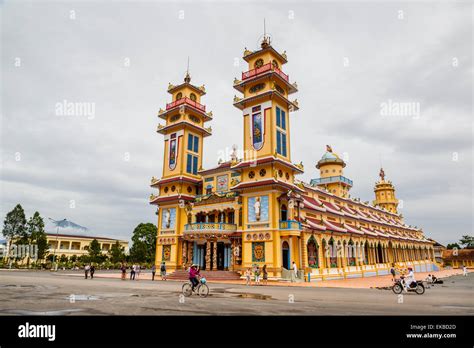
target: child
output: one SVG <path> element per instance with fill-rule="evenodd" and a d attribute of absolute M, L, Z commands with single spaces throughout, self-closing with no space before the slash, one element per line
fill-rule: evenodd
<path fill-rule="evenodd" d="M 258 266 L 257 266 L 255 270 L 255 281 L 256 285 L 260 285 L 260 270 Z"/>
<path fill-rule="evenodd" d="M 245 273 L 246 281 L 246 285 L 249 286 L 251 285 L 251 270 L 252 269 L 248 268 Z"/>

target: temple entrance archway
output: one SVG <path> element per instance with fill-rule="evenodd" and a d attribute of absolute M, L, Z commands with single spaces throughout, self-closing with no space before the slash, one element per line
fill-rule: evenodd
<path fill-rule="evenodd" d="M 291 266 L 290 265 L 290 249 L 289 245 L 287 241 L 283 241 L 282 246 L 282 265 L 285 269 L 290 270 Z"/>

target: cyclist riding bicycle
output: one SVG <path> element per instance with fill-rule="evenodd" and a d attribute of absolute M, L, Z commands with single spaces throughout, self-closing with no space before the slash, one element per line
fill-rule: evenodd
<path fill-rule="evenodd" d="M 192 285 L 192 289 L 194 292 L 194 288 L 199 284 L 199 280 L 200 276 L 198 265 L 194 264 L 193 264 L 190 269 L 189 272 L 189 280 L 191 281 Z"/>

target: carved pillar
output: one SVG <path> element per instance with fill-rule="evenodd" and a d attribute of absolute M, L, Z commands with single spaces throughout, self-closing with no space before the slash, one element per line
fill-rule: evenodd
<path fill-rule="evenodd" d="M 212 268 L 213 270 L 217 270 L 217 241 L 214 241 L 213 244 L 213 253 L 212 264 Z"/>
<path fill-rule="evenodd" d="M 301 243 L 301 267 L 304 272 L 304 270 L 307 266 L 308 268 L 307 260 L 308 262 L 307 253 L 307 249 L 305 241 L 305 237 L 303 233 L 301 236 L 300 245 Z"/>
<path fill-rule="evenodd" d="M 206 266 L 206 270 L 210 270 L 211 268 L 211 243 L 212 242 L 208 241 L 206 243 L 206 254 L 205 258 Z"/>
<path fill-rule="evenodd" d="M 229 270 L 234 270 L 234 263 L 235 245 L 235 239 L 232 238 L 231 241 L 230 255 L 230 259 Z"/>
<path fill-rule="evenodd" d="M 184 270 L 186 265 L 188 263 L 187 256 L 187 246 L 188 242 L 184 240 L 182 242 L 182 266 Z"/>
<path fill-rule="evenodd" d="M 193 254 L 194 244 L 193 242 L 189 242 L 187 249 L 188 249 L 187 258 L 188 263 L 190 266 L 193 262 Z"/>

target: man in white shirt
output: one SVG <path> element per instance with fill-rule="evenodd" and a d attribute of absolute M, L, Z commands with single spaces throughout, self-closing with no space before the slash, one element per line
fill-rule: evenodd
<path fill-rule="evenodd" d="M 294 271 L 295 277 L 296 278 L 298 278 L 298 270 L 297 266 L 293 260 L 293 264 L 292 267 Z"/>
<path fill-rule="evenodd" d="M 410 287 L 411 283 L 415 282 L 415 278 L 413 270 L 410 266 L 408 269 L 408 274 L 405 278 L 405 289 L 407 292 Z"/>

